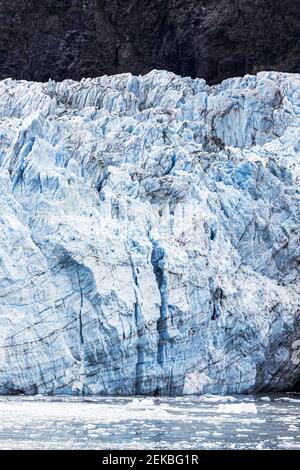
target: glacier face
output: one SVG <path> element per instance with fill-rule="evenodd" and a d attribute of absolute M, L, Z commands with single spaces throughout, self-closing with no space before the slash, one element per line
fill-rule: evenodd
<path fill-rule="evenodd" d="M 300 379 L 300 364 L 292 358 L 300 335 L 299 230 L 300 75 L 267 72 L 228 80 L 214 87 L 207 86 L 204 80 L 184 78 L 162 71 L 154 71 L 140 78 L 128 74 L 75 81 L 35 83 L 8 79 L 0 82 L 0 393 L 136 394 L 237 393 L 288 389 Z"/>

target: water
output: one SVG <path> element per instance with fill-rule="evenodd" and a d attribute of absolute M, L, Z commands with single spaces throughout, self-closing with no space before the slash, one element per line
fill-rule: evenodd
<path fill-rule="evenodd" d="M 300 394 L 287 394 L 261 397 L 242 397 L 199 396 L 175 398 L 154 398 L 46 397 L 0 397 L 0 449 L 168 449 L 300 449 Z"/>

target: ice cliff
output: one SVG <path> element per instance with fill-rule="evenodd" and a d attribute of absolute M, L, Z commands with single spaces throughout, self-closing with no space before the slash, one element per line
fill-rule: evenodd
<path fill-rule="evenodd" d="M 300 338 L 299 229 L 300 75 L 271 72 L 231 79 L 210 88 L 204 80 L 183 78 L 167 72 L 154 71 L 145 76 L 137 77 L 127 74 L 76 81 L 36 83 L 6 79 L 0 83 L 0 393 L 137 394 L 238 393 L 289 389 L 300 379 L 300 361 L 293 360 L 294 348 Z"/>

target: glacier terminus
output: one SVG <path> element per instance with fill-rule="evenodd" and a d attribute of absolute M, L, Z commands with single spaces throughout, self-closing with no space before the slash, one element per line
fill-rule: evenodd
<path fill-rule="evenodd" d="M 271 72 L 231 79 L 210 87 L 201 79 L 182 78 L 168 72 L 155 70 L 144 76 L 126 74 L 74 81 L 38 83 L 6 79 L 0 82 L 0 394 L 136 395 L 233 394 L 290 390 L 300 382 L 300 360 L 296 360 L 300 337 L 300 232 L 299 228 L 300 138 L 300 75 Z"/>

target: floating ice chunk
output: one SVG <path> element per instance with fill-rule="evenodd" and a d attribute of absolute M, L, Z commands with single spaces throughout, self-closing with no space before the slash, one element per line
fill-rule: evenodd
<path fill-rule="evenodd" d="M 237 400 L 237 398 L 230 396 L 211 395 L 205 395 L 201 396 L 201 401 L 205 403 L 229 403 L 236 402 Z"/>
<path fill-rule="evenodd" d="M 294 403 L 299 402 L 299 400 L 289 397 L 282 397 L 278 398 L 275 398 L 274 401 L 281 402 L 289 402 L 291 403 L 296 402 Z"/>
<path fill-rule="evenodd" d="M 299 431 L 300 429 L 300 428 L 294 425 L 289 425 L 288 429 L 291 431 Z"/>
<path fill-rule="evenodd" d="M 267 402 L 271 402 L 271 401 L 270 397 L 266 397 L 268 396 L 264 397 L 260 397 L 259 400 L 260 401 Z"/>
<path fill-rule="evenodd" d="M 257 408 L 255 404 L 253 403 L 238 403 L 236 404 L 222 404 L 217 407 L 217 412 L 219 413 L 232 414 L 238 414 L 242 413 L 249 414 L 257 414 Z"/>
<path fill-rule="evenodd" d="M 133 398 L 127 405 L 127 407 L 138 408 L 152 408 L 156 406 L 154 400 L 150 398 Z"/>

